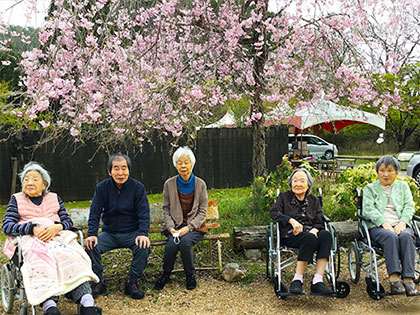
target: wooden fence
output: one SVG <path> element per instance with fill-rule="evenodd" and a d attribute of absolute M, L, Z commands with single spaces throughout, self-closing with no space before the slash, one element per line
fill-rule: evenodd
<path fill-rule="evenodd" d="M 250 128 L 223 128 L 219 129 L 204 129 L 200 130 L 192 148 L 196 156 L 197 161 L 194 169 L 194 173 L 205 180 L 209 188 L 225 188 L 242 187 L 248 185 L 252 182 L 252 132 Z M 77 150 L 65 140 L 58 143 L 49 143 L 34 151 L 32 159 L 41 163 L 50 171 L 52 180 L 51 191 L 57 192 L 65 201 L 74 200 L 88 200 L 92 198 L 96 184 L 107 177 L 106 165 L 108 158 L 108 154 L 102 150 L 97 151 L 96 146 L 87 144 Z M 172 154 L 173 148 L 167 139 L 157 139 L 151 144 L 147 143 L 141 148 L 133 144 L 126 146 L 122 152 L 127 153 L 132 160 L 131 176 L 141 181 L 145 186 L 148 193 L 158 193 L 162 191 L 164 180 L 177 173 L 172 164 Z M 283 155 L 287 153 L 287 128 L 283 126 L 276 126 L 267 129 L 266 144 L 267 142 L 266 156 L 267 168 L 271 171 L 280 163 Z M 11 159 L 14 151 L 10 140 L 0 143 L 0 169 L 1 173 L 0 188 L 0 204 L 8 203 L 10 196 L 12 172 Z M 38 137 L 34 136 L 32 141 L 36 141 Z M 19 165 L 20 171 L 23 165 Z"/>

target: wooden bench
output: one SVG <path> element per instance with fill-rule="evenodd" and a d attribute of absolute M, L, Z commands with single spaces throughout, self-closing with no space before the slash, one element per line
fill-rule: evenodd
<path fill-rule="evenodd" d="M 221 240 L 230 238 L 230 233 L 222 233 L 216 234 L 215 229 L 220 228 L 218 205 L 217 200 L 209 200 L 206 221 L 206 225 L 208 232 L 203 236 L 203 240 L 207 240 L 209 243 L 209 248 L 210 266 L 196 267 L 196 270 L 218 270 L 222 273 L 222 261 Z M 163 223 L 163 213 L 161 205 L 157 204 L 150 204 L 150 227 L 149 232 L 150 236 L 156 235 L 151 242 L 151 246 L 162 246 L 166 244 L 166 237 L 160 235 Z M 75 226 L 80 226 L 86 229 L 89 215 L 89 208 L 80 209 L 75 208 L 73 209 L 68 209 L 70 215 Z M 215 242 L 218 253 L 218 265 L 213 267 L 213 261 L 212 250 Z M 182 270 L 174 270 L 174 272 L 178 271 Z"/>

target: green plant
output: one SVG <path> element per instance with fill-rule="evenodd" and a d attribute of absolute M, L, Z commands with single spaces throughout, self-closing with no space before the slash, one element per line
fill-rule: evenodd
<path fill-rule="evenodd" d="M 253 224 L 265 224 L 269 222 L 269 218 L 268 211 L 276 200 L 277 194 L 277 190 L 283 192 L 288 190 L 288 179 L 293 170 L 293 169 L 286 155 L 282 160 L 282 163 L 276 166 L 276 170 L 268 175 L 267 178 L 261 177 L 256 177 L 251 187 L 251 191 L 249 199 L 249 205 L 248 210 L 255 223 Z"/>
<path fill-rule="evenodd" d="M 339 174 L 335 185 L 331 185 L 324 194 L 324 205 L 323 209 L 325 214 L 330 217 L 334 221 L 355 220 L 357 214 L 355 189 L 358 188 L 363 189 L 368 184 L 374 182 L 377 178 L 374 163 L 365 163 L 367 164 L 362 164 L 353 169 L 345 171 Z"/>
<path fill-rule="evenodd" d="M 362 190 L 367 184 L 375 182 L 378 178 L 376 172 L 374 163 L 365 163 L 367 164 L 362 164 L 355 168 L 341 173 L 338 177 L 335 185 L 330 181 L 320 181 L 321 187 L 323 188 L 324 196 L 323 200 L 324 204 L 323 209 L 325 214 L 330 217 L 333 221 L 354 220 L 357 214 L 355 189 L 358 188 Z M 420 197 L 420 193 L 413 179 L 405 177 L 398 177 L 396 178 L 407 182 L 411 190 L 415 204 L 416 213 L 419 213 Z"/>
<path fill-rule="evenodd" d="M 249 206 L 248 211 L 251 216 L 253 220 L 254 224 L 258 224 L 261 220 L 265 222 L 265 216 L 268 216 L 267 211 L 271 206 L 275 197 L 273 198 L 273 194 L 271 189 L 266 185 L 266 180 L 262 177 L 256 177 L 251 187 L 251 191 L 249 199 Z"/>
<path fill-rule="evenodd" d="M 415 204 L 415 212 L 418 216 L 420 213 L 420 191 L 415 181 L 412 177 L 402 177 L 404 178 L 397 177 L 397 179 L 405 181 L 409 185 Z"/>

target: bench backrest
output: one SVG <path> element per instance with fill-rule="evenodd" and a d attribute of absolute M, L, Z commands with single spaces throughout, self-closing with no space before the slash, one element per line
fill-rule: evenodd
<path fill-rule="evenodd" d="M 151 227 L 149 231 L 151 233 L 157 233 L 161 231 L 161 227 L 163 223 L 163 217 L 162 206 L 159 204 L 150 204 L 150 219 Z M 219 219 L 218 204 L 218 200 L 208 200 L 208 207 L 206 219 L 206 225 L 207 229 L 212 229 L 220 227 Z M 70 209 L 68 210 L 71 217 L 75 226 L 87 227 L 88 220 L 89 214 L 89 208 L 83 208 L 81 209 Z"/>
<path fill-rule="evenodd" d="M 150 216 L 151 220 L 150 223 L 151 227 L 150 228 L 149 233 L 156 233 L 161 232 L 161 228 L 163 223 L 163 213 L 161 204 L 150 204 Z M 209 229 L 220 228 L 219 218 L 218 205 L 218 200 L 208 200 L 208 206 L 206 220 L 206 228 Z"/>

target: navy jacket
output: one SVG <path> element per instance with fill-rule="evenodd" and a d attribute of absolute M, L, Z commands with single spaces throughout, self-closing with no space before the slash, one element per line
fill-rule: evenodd
<path fill-rule="evenodd" d="M 102 219 L 102 230 L 111 233 L 128 233 L 137 231 L 139 235 L 148 236 L 148 232 L 150 225 L 150 213 L 149 204 L 143 184 L 130 177 L 119 190 L 111 176 L 110 177 L 97 184 L 90 209 L 88 224 L 88 236 L 97 236 L 100 219 Z"/>

